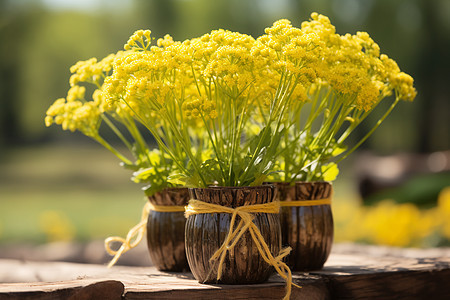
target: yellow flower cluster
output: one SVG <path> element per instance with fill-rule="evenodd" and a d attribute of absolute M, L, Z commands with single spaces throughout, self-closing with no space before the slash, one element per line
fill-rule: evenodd
<path fill-rule="evenodd" d="M 251 48 L 255 40 L 249 36 L 222 30 L 217 30 L 198 38 L 182 42 L 176 42 L 168 35 L 158 40 L 157 45 L 151 47 L 138 38 L 143 35 L 141 30 L 132 35 L 125 49 L 134 50 L 114 61 L 114 74 L 106 79 L 104 92 L 110 102 L 122 100 L 141 116 L 148 116 L 151 112 L 176 114 L 175 106 L 180 106 L 187 111 L 182 114 L 192 117 L 200 117 L 200 112 L 206 110 L 203 117 L 214 119 L 218 113 L 211 108 L 216 107 L 218 99 L 242 97 L 243 93 L 255 79 L 259 73 L 255 73 L 252 67 L 258 57 L 251 55 Z M 145 46 L 136 47 L 137 43 Z M 149 35 L 145 41 L 151 40 Z"/>
<path fill-rule="evenodd" d="M 401 72 L 396 62 L 387 56 L 382 54 L 380 58 L 383 63 L 385 67 L 385 77 L 390 84 L 393 89 L 398 93 L 398 97 L 405 100 L 409 101 L 413 101 L 416 96 L 417 92 L 413 86 L 413 78 L 409 75 L 403 72 Z"/>
<path fill-rule="evenodd" d="M 98 136 L 98 131 L 101 121 L 101 116 L 105 111 L 109 111 L 113 109 L 105 100 L 100 90 L 104 79 L 112 71 L 112 63 L 116 57 L 120 56 L 123 52 L 120 52 L 116 55 L 112 53 L 98 63 L 96 57 L 85 61 L 79 61 L 70 68 L 71 73 L 70 82 L 71 87 L 68 92 L 66 98 L 57 99 L 50 107 L 47 111 L 47 115 L 45 119 L 46 127 L 55 123 L 62 126 L 63 130 L 68 130 L 73 131 L 78 130 L 87 136 L 94 137 Z M 86 88 L 80 85 L 85 83 L 92 84 L 97 87 L 92 94 L 92 100 L 85 98 Z"/>
<path fill-rule="evenodd" d="M 70 68 L 72 75 L 70 78 L 70 88 L 66 97 L 58 99 L 51 105 L 47 111 L 45 121 L 46 126 L 50 126 L 53 124 L 61 125 L 63 130 L 79 131 L 95 140 L 111 151 L 128 166 L 134 164 L 120 153 L 99 135 L 99 129 L 102 123 L 106 123 L 109 128 L 120 138 L 129 149 L 137 160 L 136 164 L 141 165 L 145 160 L 148 161 L 145 157 L 146 147 L 140 133 L 137 129 L 135 122 L 132 118 L 132 113 L 124 103 L 108 103 L 103 93 L 105 78 L 111 74 L 113 67 L 113 62 L 125 54 L 122 50 L 115 54 L 111 54 L 99 61 L 95 58 L 78 62 Z M 135 140 L 137 145 L 134 145 L 125 138 L 120 131 L 109 118 L 110 117 L 123 124 Z M 94 87 L 91 97 L 86 97 L 86 86 Z"/>
<path fill-rule="evenodd" d="M 199 60 L 194 60 L 194 70 L 198 70 L 201 76 L 206 80 L 214 80 L 216 85 L 224 90 L 225 93 L 230 93 L 230 96 L 238 96 L 253 81 L 258 74 L 254 72 L 255 64 L 259 57 L 251 56 L 251 50 L 255 41 L 252 37 L 244 34 L 222 30 L 218 30 L 203 36 L 199 39 L 192 41 L 190 44 L 191 50 Z"/>
<path fill-rule="evenodd" d="M 322 50 L 324 44 L 316 33 L 306 33 L 300 29 L 292 26 L 290 21 L 282 19 L 274 23 L 273 26 L 265 30 L 266 34 L 258 38 L 258 41 L 267 48 L 261 49 L 260 53 L 273 52 L 271 60 L 274 64 L 272 67 L 280 73 L 287 73 L 296 76 L 301 84 L 306 85 L 310 84 L 316 79 L 316 71 L 320 66 L 320 59 Z"/>
<path fill-rule="evenodd" d="M 312 20 L 308 22 L 303 22 L 302 27 L 303 31 L 317 34 L 326 45 L 324 49 L 323 56 L 325 60 L 325 65 L 318 69 L 321 83 L 326 83 L 331 86 L 336 94 L 345 96 L 350 101 L 357 106 L 358 109 L 370 110 L 378 103 L 380 99 L 390 95 L 393 89 L 397 92 L 400 99 L 409 100 L 413 100 L 416 94 L 413 84 L 412 77 L 400 71 L 396 63 L 384 54 L 380 54 L 380 48 L 370 37 L 368 33 L 364 32 L 358 32 L 354 35 L 347 34 L 343 35 L 337 34 L 329 19 L 325 16 L 314 13 L 311 16 Z"/>
<path fill-rule="evenodd" d="M 358 205 L 354 203 L 343 203 L 337 202 L 334 208 L 334 213 L 337 230 L 336 231 L 336 241 L 354 241 L 365 242 L 384 245 L 404 247 L 415 247 L 432 246 L 429 239 L 433 236 L 448 240 L 450 240 L 450 186 L 440 192 L 437 206 L 426 210 L 421 210 L 413 204 L 408 203 L 402 204 L 397 204 L 389 200 L 382 201 L 374 206 L 366 207 Z"/>
<path fill-rule="evenodd" d="M 284 155 L 280 159 L 279 166 L 283 166 L 284 181 L 301 180 L 323 180 L 328 168 L 335 167 L 329 163 L 335 160 L 340 161 L 351 153 L 371 135 L 397 104 L 399 100 L 413 100 L 416 95 L 412 77 L 400 71 L 396 63 L 380 52 L 380 48 L 366 32 L 339 35 L 327 17 L 313 12 L 310 20 L 302 23 L 301 28 L 292 27 L 288 20 L 277 21 L 271 28 L 266 29 L 266 34 L 258 39 L 277 55 L 272 56 L 273 68 L 281 73 L 279 89 L 283 95 L 291 96 L 284 118 L 284 126 L 289 129 L 285 141 L 292 140 L 302 146 L 292 146 L 287 142 L 282 144 Z M 396 97 L 391 106 L 379 120 L 354 147 L 337 155 L 335 149 L 345 149 L 343 143 L 354 130 L 382 100 L 394 93 Z M 302 115 L 307 117 L 301 120 Z"/>
<path fill-rule="evenodd" d="M 346 100 L 359 109 L 370 110 L 381 98 L 390 94 L 392 90 L 396 90 L 400 98 L 411 101 L 415 95 L 412 79 L 409 75 L 401 72 L 396 64 L 384 54 L 380 55 L 379 46 L 364 32 L 359 32 L 355 35 L 338 35 L 327 17 L 313 13 L 311 21 L 302 23 L 301 28 L 293 27 L 288 20 L 279 20 L 256 40 L 247 35 L 223 30 L 216 30 L 197 38 L 177 43 L 168 35 L 158 41 L 156 46 L 151 47 L 150 31 L 139 30 L 131 36 L 124 49 L 133 51 L 115 61 L 113 77 L 107 79 L 108 87 L 105 92 L 111 100 L 123 99 L 139 112 L 142 108 L 141 103 L 149 104 L 136 99 L 152 100 L 150 106 L 157 111 L 170 99 L 166 99 L 168 92 L 181 103 L 186 99 L 206 97 L 210 101 L 218 101 L 216 97 L 231 97 L 248 105 L 253 103 L 241 98 L 244 96 L 260 102 L 261 95 L 271 95 L 263 100 L 263 104 L 270 104 L 270 97 L 275 94 L 277 87 L 288 96 L 299 101 L 308 101 L 307 92 L 315 84 L 330 86 L 335 94 L 345 96 Z"/>
<path fill-rule="evenodd" d="M 111 73 L 112 67 L 112 63 L 114 59 L 122 54 L 122 52 L 118 52 L 117 54 L 111 54 L 106 57 L 99 62 L 98 62 L 96 58 L 92 58 L 88 60 L 78 62 L 70 68 L 70 72 L 73 74 L 70 78 L 70 85 L 73 86 L 81 82 L 93 83 L 99 86 L 105 77 Z"/>
<path fill-rule="evenodd" d="M 208 118 L 213 119 L 217 118 L 216 103 L 207 99 L 202 98 L 198 99 L 191 99 L 187 100 L 183 103 L 183 107 L 184 113 L 187 118 Z"/>
<path fill-rule="evenodd" d="M 62 126 L 63 130 L 68 130 L 72 131 L 79 130 L 85 135 L 93 137 L 98 135 L 98 129 L 100 125 L 100 118 L 101 112 L 99 108 L 100 106 L 98 102 L 100 98 L 98 97 L 94 97 L 98 100 L 87 102 L 84 100 L 85 92 L 85 87 L 81 87 L 76 85 L 69 90 L 66 98 L 57 99 L 50 107 L 47 111 L 47 115 L 45 121 L 46 126 L 49 126 L 55 123 Z"/>
<path fill-rule="evenodd" d="M 148 48 L 151 43 L 151 31 L 149 30 L 138 30 L 132 35 L 124 46 L 124 49 L 127 50 L 136 49 L 140 49 L 144 50 Z"/>

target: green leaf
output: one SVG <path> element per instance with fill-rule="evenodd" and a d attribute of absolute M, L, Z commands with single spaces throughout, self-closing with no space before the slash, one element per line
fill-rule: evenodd
<path fill-rule="evenodd" d="M 143 182 L 147 180 L 156 174 L 156 172 L 154 168 L 145 168 L 147 169 L 142 169 L 138 171 L 133 173 L 133 175 L 132 180 L 137 183 L 139 182 Z"/>
<path fill-rule="evenodd" d="M 217 159 L 208 159 L 201 164 L 200 169 L 207 184 L 213 184 L 217 182 L 223 186 L 224 182 L 221 182 L 226 178 L 223 178 L 221 171 L 220 165 Z"/>
<path fill-rule="evenodd" d="M 186 185 L 187 179 L 187 178 L 185 175 L 181 174 L 173 174 L 167 177 L 167 181 L 171 184 L 177 186 L 177 185 L 182 186 Z"/>
<path fill-rule="evenodd" d="M 263 128 L 262 128 L 259 134 L 251 139 L 249 146 L 249 151 L 252 155 L 253 154 L 255 153 L 258 147 L 261 149 L 268 147 L 270 143 L 272 135 L 272 131 L 270 127 L 265 127 Z M 268 131 L 267 133 L 265 132 Z"/>

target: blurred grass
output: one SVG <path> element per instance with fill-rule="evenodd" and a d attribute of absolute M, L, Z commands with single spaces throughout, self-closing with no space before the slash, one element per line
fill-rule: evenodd
<path fill-rule="evenodd" d="M 102 239 L 112 235 L 126 235 L 127 231 L 139 221 L 142 208 L 145 202 L 141 187 L 130 180 L 131 172 L 122 168 L 114 156 L 97 145 L 71 142 L 13 149 L 4 155 L 0 163 L 0 243 L 16 243 L 21 242 L 40 243 L 58 240 L 75 240 L 84 241 L 94 239 Z M 342 176 L 335 184 L 335 197 L 347 201 L 355 201 L 357 197 L 349 184 L 346 176 Z"/>
<path fill-rule="evenodd" d="M 85 240 L 106 237 L 110 235 L 125 235 L 128 230 L 139 221 L 141 210 L 145 202 L 143 193 L 138 185 L 130 181 L 130 172 L 119 166 L 115 157 L 102 148 L 90 145 L 73 143 L 61 144 L 13 149 L 3 157 L 0 166 L 0 242 L 4 243 L 25 241 L 30 242 L 44 242 L 56 239 L 70 239 Z"/>

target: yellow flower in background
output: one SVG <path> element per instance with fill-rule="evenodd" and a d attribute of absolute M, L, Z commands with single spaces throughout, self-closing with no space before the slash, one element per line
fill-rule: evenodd
<path fill-rule="evenodd" d="M 71 241 L 75 236 L 76 231 L 74 226 L 71 222 L 69 218 L 61 211 L 51 210 L 42 212 L 39 218 L 39 224 L 40 228 L 46 236 L 49 242 L 64 241 Z"/>
<path fill-rule="evenodd" d="M 382 201 L 373 206 L 363 206 L 361 203 L 348 201 L 336 201 L 333 207 L 336 229 L 336 242 L 349 241 L 403 247 L 421 247 L 434 246 L 436 242 L 436 238 L 450 240 L 450 186 L 440 192 L 437 206 L 429 209 L 420 209 L 412 203 L 399 204 L 389 200 Z"/>
<path fill-rule="evenodd" d="M 415 237 L 421 234 L 419 231 L 421 224 L 417 224 L 420 220 L 420 212 L 418 208 L 412 204 L 396 204 L 392 201 L 386 200 L 376 205 L 375 207 L 367 209 L 363 223 L 361 225 L 375 244 L 379 244 L 395 246 L 399 246 L 412 245 Z"/>
<path fill-rule="evenodd" d="M 437 207 L 439 214 L 440 221 L 442 225 L 442 233 L 446 238 L 450 240 L 450 186 L 446 188 L 440 193 L 440 194 L 438 198 L 438 205 Z"/>
<path fill-rule="evenodd" d="M 337 242 L 360 241 L 362 236 L 364 236 L 361 225 L 364 219 L 364 212 L 361 208 L 361 202 L 350 199 L 337 199 L 333 203 L 332 207 L 333 211 L 333 216 L 335 227 L 335 241 Z"/>

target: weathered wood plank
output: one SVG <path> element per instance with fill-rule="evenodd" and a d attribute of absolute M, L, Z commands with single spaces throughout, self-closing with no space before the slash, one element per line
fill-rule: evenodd
<path fill-rule="evenodd" d="M 450 255 L 443 257 L 431 257 L 419 258 L 421 251 L 409 249 L 405 251 L 409 257 L 401 257 L 402 250 L 396 249 L 391 249 L 391 256 L 386 256 L 387 252 L 382 248 L 366 247 L 369 253 L 351 255 L 335 254 L 332 259 L 322 271 L 312 272 L 327 281 L 327 285 L 334 299 L 450 299 Z M 449 253 L 447 248 L 447 252 L 441 254 Z"/>
<path fill-rule="evenodd" d="M 406 271 L 382 273 L 344 276 L 326 276 L 329 280 L 328 286 L 334 299 L 383 299 L 387 300 L 394 299 L 450 299 L 450 269 L 436 271 Z"/>
<path fill-rule="evenodd" d="M 46 268 L 58 267 L 59 264 L 66 265 L 61 269 L 67 269 L 70 265 L 82 275 L 76 280 L 48 282 L 18 283 L 0 284 L 0 299 L 58 299 L 62 297 L 66 298 L 79 291 L 81 287 L 86 287 L 102 280 L 114 281 L 123 284 L 125 288 L 124 299 L 210 299 L 215 297 L 222 299 L 281 299 L 285 292 L 285 286 L 283 280 L 277 276 L 272 276 L 267 283 L 255 285 L 208 285 L 198 283 L 190 273 L 171 273 L 159 272 L 154 267 L 146 268 L 124 267 L 113 268 L 105 272 L 106 267 L 88 265 L 88 270 L 84 270 L 85 265 L 62 263 L 45 263 L 30 262 L 21 264 L 36 272 L 42 265 Z M 294 290 L 292 299 L 299 297 L 308 297 L 308 299 L 329 299 L 328 290 L 322 279 L 317 276 L 307 276 L 295 275 L 295 281 L 304 287 L 299 290 Z M 0 261 L 3 266 L 11 267 L 18 264 L 14 261 Z"/>
<path fill-rule="evenodd" d="M 0 295 L 0 299 L 37 299 L 41 300 L 56 299 L 99 299 L 99 295 L 105 299 L 227 299 L 281 299 L 285 292 L 284 281 L 277 275 L 272 276 L 267 283 L 255 285 L 213 285 L 199 284 L 190 273 L 175 273 L 159 272 L 153 267 L 129 267 L 119 266 L 109 269 L 102 265 L 64 263 L 60 262 L 36 262 L 13 260 L 0 260 Z M 398 249 L 388 251 L 384 248 L 355 246 L 345 251 L 351 254 L 333 253 L 323 270 L 307 273 L 294 273 L 294 281 L 302 286 L 302 289 L 293 288 L 291 299 L 450 299 L 450 251 L 436 252 L 439 257 L 432 257 L 426 251 L 412 250 L 402 256 L 403 251 Z"/>

